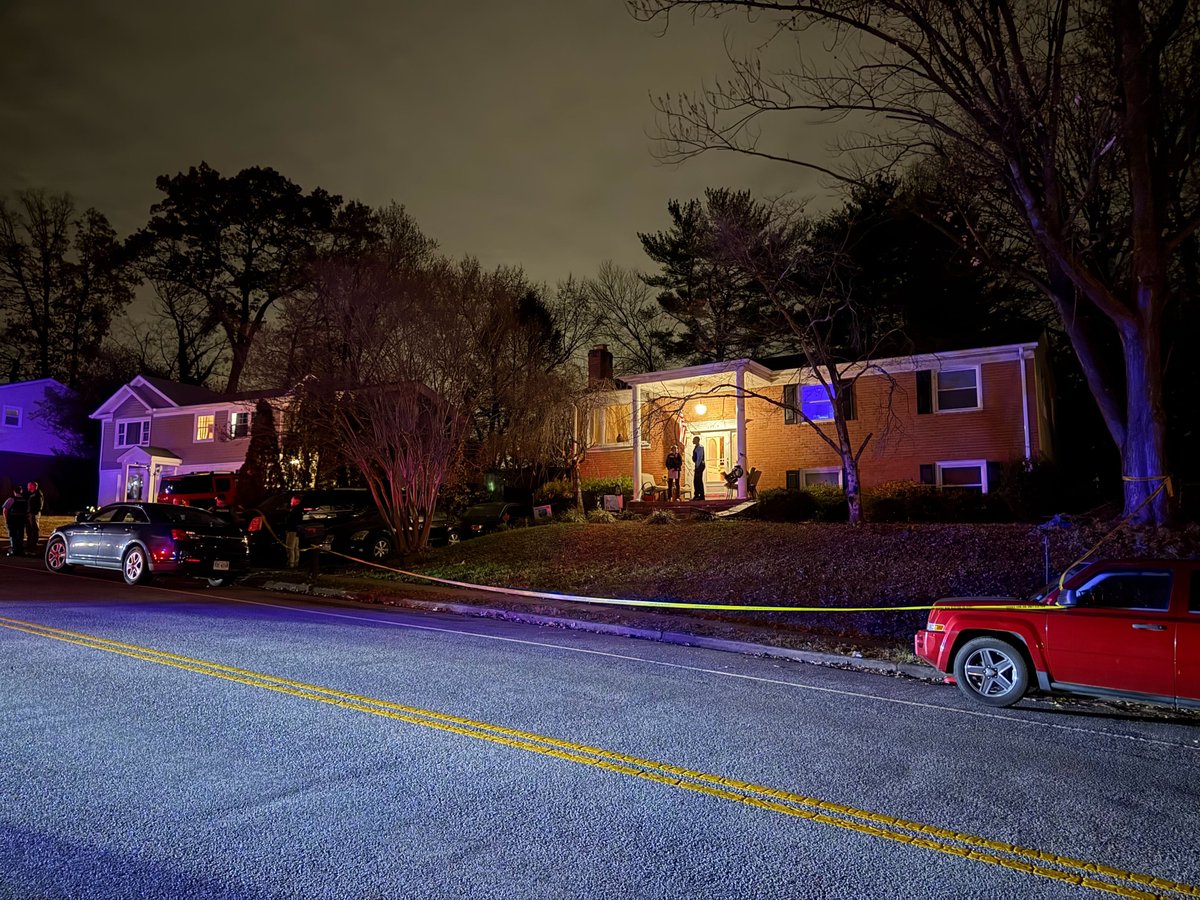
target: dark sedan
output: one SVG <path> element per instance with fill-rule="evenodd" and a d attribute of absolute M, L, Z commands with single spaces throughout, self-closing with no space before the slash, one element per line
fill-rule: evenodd
<path fill-rule="evenodd" d="M 66 572 L 76 565 L 121 571 L 127 584 L 139 584 L 158 574 L 181 574 L 207 578 L 212 587 L 225 584 L 248 569 L 248 549 L 245 537 L 237 527 L 197 508 L 157 503 L 126 502 L 109 505 L 91 514 L 80 514 L 75 523 L 58 528 L 48 538 L 45 554 L 46 567 L 54 572 Z"/>

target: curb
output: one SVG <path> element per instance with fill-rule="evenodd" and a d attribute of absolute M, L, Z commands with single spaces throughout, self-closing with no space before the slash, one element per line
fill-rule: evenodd
<path fill-rule="evenodd" d="M 382 605 L 451 613 L 457 615 L 499 619 L 536 625 L 585 631 L 761 657 L 790 659 L 810 664 L 852 669 L 889 675 L 901 675 L 924 681 L 942 682 L 945 676 L 931 666 L 878 660 L 861 657 L 801 650 L 751 642 L 716 638 L 684 632 L 614 625 L 564 617 L 539 615 L 476 605 L 395 597 L 382 601 Z M 263 590 L 366 603 L 361 597 L 346 590 L 314 587 L 306 583 L 268 581 L 261 586 Z"/>

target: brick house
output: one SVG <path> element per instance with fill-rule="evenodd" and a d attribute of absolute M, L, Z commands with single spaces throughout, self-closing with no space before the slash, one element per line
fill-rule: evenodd
<path fill-rule="evenodd" d="M 665 484 L 665 457 L 672 443 L 680 444 L 685 460 L 684 484 L 691 485 L 691 439 L 699 437 L 706 450 L 706 493 L 709 498 L 726 496 L 721 473 L 739 461 L 747 473 L 753 466 L 762 472 L 759 489 L 843 483 L 839 456 L 792 409 L 799 408 L 833 435 L 832 405 L 821 383 L 797 358 L 740 359 L 612 378 L 612 355 L 601 345 L 589 353 L 589 381 L 614 388 L 598 394 L 589 415 L 587 438 L 590 448 L 580 470 L 583 477 L 632 476 L 636 487 L 651 479 Z M 849 395 L 850 433 L 856 447 L 868 433 L 873 436 L 860 460 L 860 479 L 863 489 L 898 479 L 984 491 L 993 488 L 1000 464 L 1052 458 L 1053 393 L 1043 349 L 1035 342 L 875 360 L 846 367 L 843 378 L 862 372 Z M 739 483 L 738 497 L 746 497 L 746 478 Z"/>
<path fill-rule="evenodd" d="M 283 390 L 248 392 L 226 395 L 200 387 L 148 376 L 137 376 L 106 400 L 90 417 L 101 422 L 98 498 L 99 505 L 123 500 L 156 500 L 162 476 L 203 472 L 234 472 L 241 468 L 248 450 L 252 419 L 257 401 L 285 396 Z"/>

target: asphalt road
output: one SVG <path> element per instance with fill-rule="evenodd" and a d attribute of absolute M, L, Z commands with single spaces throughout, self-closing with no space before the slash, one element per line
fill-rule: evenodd
<path fill-rule="evenodd" d="M 251 590 L 209 590 L 185 581 L 128 589 L 115 574 L 49 575 L 34 561 L 6 561 L 0 572 L 0 898 L 721 898 L 974 897 L 1200 896 L 1196 809 L 1200 808 L 1200 731 L 1193 718 L 1033 700 L 1005 712 L 972 707 L 952 688 L 895 678 L 505 622 L 294 602 Z"/>

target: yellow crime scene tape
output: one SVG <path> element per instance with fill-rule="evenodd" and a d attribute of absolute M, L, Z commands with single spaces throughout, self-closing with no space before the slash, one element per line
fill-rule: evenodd
<path fill-rule="evenodd" d="M 0 616 L 0 627 L 249 686 L 544 755 L 757 808 L 1059 882 L 1131 898 L 1200 897 L 1199 886 L 943 828 L 833 802 L 521 730 L 388 701 L 46 625 Z"/>
<path fill-rule="evenodd" d="M 624 599 L 559 593 L 464 582 L 401 569 L 354 557 L 323 546 L 302 547 L 301 552 L 323 552 L 363 565 L 411 578 L 462 589 L 536 599 L 598 605 L 687 610 L 790 613 L 851 613 L 929 611 L 935 607 L 931 604 L 876 606 L 807 606 L 751 605 Z M 1173 493 L 1169 476 L 1153 476 L 1145 477 L 1123 476 L 1123 481 L 1160 481 L 1159 487 L 1136 508 L 1080 557 L 1063 570 L 1058 580 L 1058 586 L 1062 590 L 1067 573 L 1087 559 L 1165 489 L 1170 497 Z M 1062 607 L 1030 603 L 997 604 L 943 603 L 936 608 L 951 610 L 985 609 L 995 611 L 1055 611 Z M 262 518 L 263 525 L 279 545 L 286 547 L 261 510 L 251 510 Z"/>

